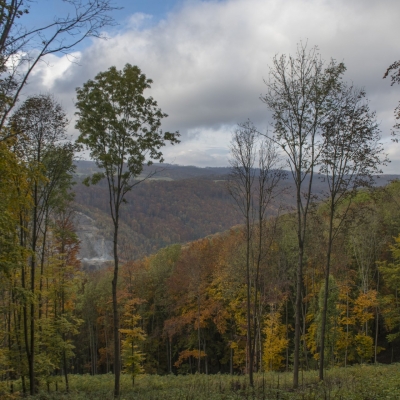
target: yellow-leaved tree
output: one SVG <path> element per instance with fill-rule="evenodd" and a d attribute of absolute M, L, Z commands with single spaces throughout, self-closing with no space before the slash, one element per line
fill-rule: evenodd
<path fill-rule="evenodd" d="M 386 329 L 390 332 L 387 336 L 388 341 L 392 342 L 400 337 L 400 315 L 399 310 L 400 306 L 398 297 L 398 293 L 400 286 L 400 235 L 394 239 L 395 243 L 389 247 L 390 249 L 393 262 L 384 261 L 379 263 L 379 270 L 382 275 L 384 283 L 387 289 L 387 293 L 381 298 L 381 303 Z"/>
<path fill-rule="evenodd" d="M 370 336 L 370 323 L 374 318 L 374 311 L 378 304 L 377 299 L 377 292 L 374 290 L 370 290 L 366 292 L 361 292 L 354 302 L 353 314 L 357 323 L 358 321 L 359 331 L 355 337 L 355 344 L 357 353 L 361 359 L 361 362 L 368 361 L 371 359 L 374 353 L 374 342 L 372 336 Z"/>
<path fill-rule="evenodd" d="M 144 359 L 144 354 L 140 351 L 139 344 L 145 340 L 146 336 L 144 331 L 139 325 L 139 321 L 141 317 L 137 312 L 136 307 L 142 302 L 137 299 L 132 299 L 127 301 L 124 307 L 123 322 L 124 327 L 119 330 L 122 336 L 122 360 L 125 371 L 131 375 L 132 379 L 132 385 L 134 385 L 135 377 L 142 372 L 143 372 L 142 363 Z"/>
<path fill-rule="evenodd" d="M 265 336 L 263 358 L 264 366 L 265 370 L 279 370 L 282 368 L 285 357 L 283 353 L 288 346 L 287 331 L 286 325 L 281 322 L 281 316 L 282 306 L 277 304 L 270 304 L 270 313 L 266 315 L 264 331 Z"/>

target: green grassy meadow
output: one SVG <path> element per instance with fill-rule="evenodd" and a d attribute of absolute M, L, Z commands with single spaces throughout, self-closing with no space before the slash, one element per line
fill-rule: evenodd
<path fill-rule="evenodd" d="M 317 371 L 300 373 L 300 387 L 296 390 L 292 389 L 292 374 L 271 372 L 255 375 L 255 382 L 254 389 L 248 386 L 247 376 L 215 375 L 187 375 L 174 376 L 141 375 L 136 377 L 134 387 L 130 376 L 122 374 L 121 387 L 121 399 L 155 400 L 159 399 L 174 400 L 219 400 L 264 399 L 299 399 L 303 400 L 320 399 L 366 400 L 385 399 L 400 399 L 400 364 L 389 365 L 365 365 L 342 368 L 335 368 L 328 371 L 324 382 L 318 382 Z M 88 375 L 73 375 L 69 376 L 70 386 L 70 392 L 66 394 L 64 382 L 60 377 L 57 381 L 51 382 L 48 388 L 43 384 L 39 394 L 31 399 L 50 400 L 56 399 L 73 400 L 104 400 L 113 398 L 113 374 L 92 376 Z M 14 394 L 6 394 L 7 387 L 2 386 L 1 400 L 20 398 L 22 394 L 16 385 Z"/>

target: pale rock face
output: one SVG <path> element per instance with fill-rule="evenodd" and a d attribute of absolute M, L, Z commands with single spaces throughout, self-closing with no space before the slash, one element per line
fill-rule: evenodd
<path fill-rule="evenodd" d="M 104 267 L 106 263 L 113 260 L 112 253 L 113 243 L 106 236 L 96 225 L 96 221 L 87 215 L 86 215 L 81 212 L 75 212 L 75 225 L 76 233 L 80 241 L 79 259 L 81 260 L 83 268 L 89 270 L 95 270 Z"/>

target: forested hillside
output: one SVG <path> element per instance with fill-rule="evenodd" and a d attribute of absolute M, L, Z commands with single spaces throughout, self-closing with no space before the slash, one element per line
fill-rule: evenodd
<path fill-rule="evenodd" d="M 146 373 L 243 372 L 246 368 L 245 269 L 244 271 L 246 241 L 243 228 L 237 227 L 225 232 L 186 244 L 169 246 L 140 261 L 125 263 L 121 271 L 120 294 L 120 311 L 123 318 L 123 340 L 125 351 L 134 343 L 134 360 Z M 371 192 L 360 192 L 351 204 L 351 217 L 333 249 L 328 313 L 326 358 L 328 364 L 341 366 L 373 361 L 386 363 L 400 361 L 399 320 L 397 308 L 400 218 L 400 183 L 394 182 L 388 186 Z M 289 213 L 267 221 L 265 235 L 266 256 L 263 260 L 260 271 L 259 303 L 256 308 L 257 321 L 256 340 L 256 370 L 282 370 L 290 368 L 291 362 L 294 315 L 294 290 L 296 258 L 295 214 Z M 72 363 L 77 372 L 108 372 L 112 367 L 112 338 L 110 270 L 106 269 L 88 274 L 76 299 L 80 305 L 74 312 L 83 322 L 77 336 L 71 337 L 76 347 Z M 326 244 L 327 208 L 322 204 L 311 214 L 305 258 L 304 283 L 304 324 L 302 328 L 302 368 L 312 369 L 317 367 L 319 357 L 318 340 L 323 292 L 325 248 Z"/>
<path fill-rule="evenodd" d="M 125 260 L 138 259 L 168 245 L 176 243 L 184 243 L 227 230 L 233 226 L 243 223 L 243 216 L 228 191 L 227 184 L 231 170 L 227 168 L 201 168 L 186 166 L 174 166 L 163 164 L 157 164 L 153 166 L 145 168 L 142 178 L 150 174 L 151 178 L 134 188 L 126 197 L 127 203 L 123 205 L 124 218 L 121 223 L 121 257 Z M 79 213 L 75 218 L 76 229 L 81 242 L 80 257 L 86 267 L 98 268 L 104 265 L 105 259 L 111 260 L 112 246 L 112 237 L 111 220 L 108 210 L 108 189 L 104 182 L 95 186 L 86 186 L 80 183 L 74 185 L 74 208 Z M 286 188 L 268 209 L 269 216 L 292 211 L 295 203 L 293 195 L 293 179 L 289 172 L 280 184 L 280 188 Z M 87 176 L 97 171 L 95 163 L 87 161 L 78 161 L 75 174 L 78 182 Z M 322 201 L 326 195 L 327 185 L 323 177 L 316 177 L 314 185 L 314 190 L 317 200 Z M 394 175 L 383 175 L 375 179 L 376 185 L 381 186 L 396 178 Z M 88 227 L 85 216 L 90 217 L 92 221 Z M 98 250 L 99 243 L 106 249 Z M 96 235 L 91 235 L 95 231 Z"/>
<path fill-rule="evenodd" d="M 37 83 L 32 88 L 72 87 L 69 68 L 59 63 L 89 54 L 82 46 L 84 39 L 109 36 L 113 41 L 129 29 L 146 55 L 154 27 L 161 31 L 176 11 L 149 22 L 147 14 L 125 15 L 127 25 L 119 32 L 111 14 L 121 10 L 112 0 L 62 0 L 53 17 L 43 12 L 43 25 L 24 18 L 33 10 L 42 11 L 32 0 L 0 0 L 0 397 L 11 400 L 24 396 L 51 398 L 75 396 L 86 398 L 87 391 L 69 386 L 72 381 L 93 387 L 93 375 L 113 373 L 113 399 L 129 398 L 120 392 L 129 377 L 133 392 L 137 375 L 192 375 L 230 373 L 229 396 L 219 380 L 218 398 L 256 398 L 256 391 L 266 398 L 266 371 L 274 398 L 316 399 L 316 392 L 330 399 L 332 387 L 346 381 L 352 392 L 362 386 L 362 373 L 336 382 L 327 378 L 333 369 L 357 365 L 400 362 L 400 182 L 394 175 L 383 175 L 396 151 L 392 151 L 363 85 L 375 88 L 372 97 L 386 103 L 373 81 L 357 86 L 345 77 L 347 67 L 337 54 L 322 56 L 318 47 L 299 40 L 293 55 L 274 52 L 257 98 L 264 104 L 264 112 L 252 105 L 245 79 L 258 70 L 253 53 L 247 70 L 231 62 L 239 56 L 221 57 L 199 73 L 192 62 L 200 54 L 209 61 L 208 53 L 191 44 L 181 46 L 169 33 L 160 41 L 167 64 L 162 63 L 161 86 L 149 93 L 154 81 L 139 68 L 116 56 L 119 66 L 90 62 L 74 85 L 74 125 L 57 99 L 58 93 L 22 95 L 29 78 Z M 166 165 L 164 155 L 173 159 L 175 154 L 204 166 L 207 159 L 225 168 Z M 400 83 L 400 60 L 381 72 L 395 84 Z M 225 7 L 230 2 L 199 2 L 182 2 L 185 13 L 194 5 Z M 398 143 L 400 106 L 395 109 L 391 141 Z M 275 392 L 275 371 L 293 373 L 282 394 L 279 373 Z M 360 400 L 375 398 L 383 392 L 381 382 Z M 196 398 L 176 387 L 167 398 Z M 226 63 L 218 80 L 210 80 L 219 61 Z M 148 61 L 158 67 L 158 49 L 152 46 Z M 60 68 L 54 75 L 38 67 L 54 63 Z M 232 39 L 217 29 L 203 37 Z M 313 372 L 312 387 L 303 384 L 303 372 Z M 247 116 L 234 126 L 243 109 L 261 126 L 256 126 Z M 223 74 L 234 71 L 233 81 L 223 81 Z M 175 53 L 164 52 L 171 37 Z M 168 108 L 177 114 L 165 125 Z M 196 57 L 185 55 L 189 47 L 196 49 Z M 153 95 L 162 95 L 163 110 Z M 178 66 L 191 72 L 186 78 Z"/>
<path fill-rule="evenodd" d="M 181 179 L 172 181 L 156 180 L 150 180 L 139 185 L 127 195 L 126 202 L 123 206 L 124 217 L 121 223 L 121 257 L 125 260 L 137 259 L 149 254 L 167 245 L 175 243 L 183 243 L 226 230 L 233 226 L 242 222 L 242 217 L 227 189 L 227 176 L 223 176 L 218 179 L 204 178 Z M 95 226 L 99 227 L 106 240 L 111 241 L 112 235 L 108 210 L 108 195 L 106 186 L 102 185 L 87 187 L 78 183 L 74 188 L 75 196 L 75 209 L 93 218 Z M 271 205 L 270 215 L 276 214 L 278 205 Z M 281 200 L 289 206 L 291 198 L 287 195 Z M 79 214 L 76 220 L 79 235 Z"/>
<path fill-rule="evenodd" d="M 135 375 L 143 371 L 147 373 L 240 372 L 246 371 L 245 262 L 246 246 L 245 233 L 241 225 L 224 232 L 183 245 L 173 244 L 142 260 L 125 262 L 122 266 L 118 292 L 121 318 L 122 352 L 125 369 Z M 327 328 L 326 366 L 371 362 L 400 362 L 399 320 L 397 303 L 400 219 L 400 185 L 398 181 L 372 191 L 362 190 L 350 203 L 351 213 L 333 248 Z M 77 257 L 79 246 L 70 220 L 71 214 L 52 208 L 39 278 L 34 282 L 41 317 L 35 328 L 38 340 L 36 345 L 40 355 L 40 367 L 36 367 L 37 381 L 50 384 L 58 379 L 59 373 L 103 373 L 113 370 L 111 284 L 112 267 L 90 272 L 82 272 Z M 255 308 L 256 322 L 256 370 L 290 370 L 293 345 L 295 271 L 297 256 L 294 212 L 266 219 L 263 240 L 264 256 L 259 273 L 258 300 Z M 304 324 L 302 328 L 302 369 L 314 369 L 318 363 L 318 334 L 320 322 L 328 208 L 322 203 L 311 212 L 305 256 L 304 285 Z M 9 250 L 2 253 L 2 314 L 6 323 L 2 328 L 8 339 L 8 346 L 2 348 L 1 368 L 10 378 L 27 376 L 28 366 L 23 342 L 24 288 L 19 272 L 6 262 L 6 256 L 13 261 L 11 238 L 3 237 L 3 242 Z M 194 180 L 170 181 L 184 192 L 196 192 Z M 145 191 L 162 192 L 161 182 L 153 181 L 143 185 Z M 211 190 L 217 182 L 207 180 L 210 193 L 218 200 L 220 192 Z M 2 194 L 17 195 L 1 185 Z M 82 197 L 93 189 L 102 190 L 100 185 L 81 193 Z M 14 258 L 18 265 L 24 259 Z M 252 248 L 256 249 L 258 243 L 252 242 Z"/>

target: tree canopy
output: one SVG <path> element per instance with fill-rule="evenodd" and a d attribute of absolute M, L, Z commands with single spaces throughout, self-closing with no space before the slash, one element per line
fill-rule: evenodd
<path fill-rule="evenodd" d="M 81 132 L 77 142 L 86 146 L 90 151 L 90 155 L 102 171 L 92 176 L 91 182 L 95 183 L 105 177 L 108 183 L 110 212 L 114 227 L 113 243 L 114 263 L 114 273 L 112 284 L 114 327 L 114 365 L 115 383 L 114 394 L 117 398 L 120 393 L 120 362 L 119 315 L 117 297 L 117 288 L 119 261 L 118 254 L 118 238 L 120 211 L 120 207 L 126 195 L 139 181 L 133 181 L 142 171 L 146 161 L 148 166 L 155 160 L 163 161 L 161 149 L 168 141 L 172 144 L 178 143 L 178 133 L 161 132 L 161 120 L 167 116 L 157 105 L 156 101 L 151 97 L 143 97 L 144 90 L 149 88 L 152 81 L 145 76 L 137 66 L 126 64 L 122 72 L 111 66 L 108 71 L 99 73 L 94 79 L 85 83 L 83 87 L 77 89 L 77 98 L 78 118 L 76 126 Z"/>

